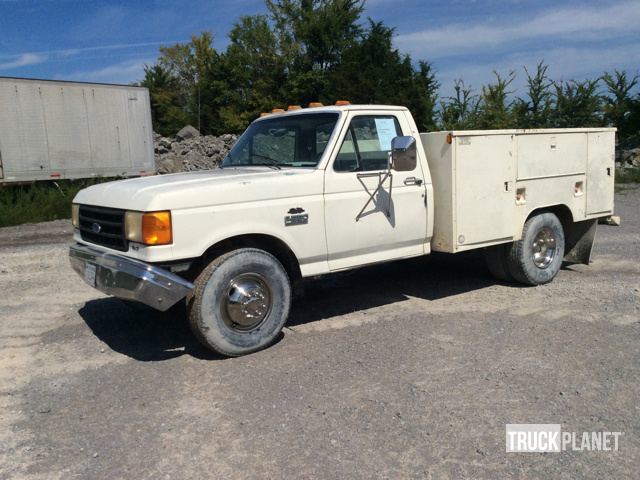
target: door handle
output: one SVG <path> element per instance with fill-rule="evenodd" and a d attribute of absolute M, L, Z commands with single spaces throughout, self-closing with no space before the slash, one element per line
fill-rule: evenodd
<path fill-rule="evenodd" d="M 416 185 L 420 186 L 422 183 L 422 179 L 414 177 L 408 177 L 404 180 L 404 184 L 407 185 Z"/>

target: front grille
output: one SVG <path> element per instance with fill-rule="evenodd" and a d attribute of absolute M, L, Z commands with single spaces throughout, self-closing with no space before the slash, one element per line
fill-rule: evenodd
<path fill-rule="evenodd" d="M 125 236 L 124 224 L 125 210 L 82 205 L 79 206 L 79 226 L 81 237 L 85 241 L 121 251 L 128 251 L 128 243 Z"/>

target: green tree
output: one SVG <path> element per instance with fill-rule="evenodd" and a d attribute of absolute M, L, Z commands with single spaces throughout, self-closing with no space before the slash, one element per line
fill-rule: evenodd
<path fill-rule="evenodd" d="M 375 22 L 370 19 L 368 28 L 363 31 L 355 43 L 344 52 L 342 62 L 338 64 L 328 77 L 328 90 L 319 98 L 329 102 L 339 98 L 347 99 L 353 103 L 368 104 L 397 104 L 407 106 L 412 112 L 421 131 L 435 129 L 435 108 L 438 86 L 432 66 L 427 62 L 421 61 L 415 69 L 409 55 L 403 55 L 393 47 L 393 39 L 394 29 L 386 26 L 381 22 Z"/>
<path fill-rule="evenodd" d="M 216 82 L 222 73 L 221 57 L 213 47 L 213 35 L 209 32 L 202 32 L 200 36 L 193 36 L 190 42 L 183 44 L 179 43 L 169 47 L 160 47 L 161 54 L 157 63 L 171 75 L 178 80 L 178 96 L 184 99 L 183 105 L 190 123 L 205 133 L 210 133 L 218 117 L 215 99 L 219 96 L 219 92 L 212 90 L 215 86 L 220 86 Z"/>
<path fill-rule="evenodd" d="M 554 101 L 553 110 L 551 114 L 551 126 L 560 128 L 583 127 L 590 127 L 601 126 L 603 122 L 601 108 L 602 100 L 598 92 L 599 79 L 594 80 L 588 79 L 580 81 L 574 80 L 563 82 L 554 82 L 553 86 L 554 90 Z"/>
<path fill-rule="evenodd" d="M 640 95 L 633 96 L 634 89 L 640 82 L 640 76 L 629 77 L 625 72 L 604 73 L 602 80 L 606 88 L 606 96 L 598 94 L 599 80 L 576 80 L 554 82 L 548 78 L 548 67 L 542 60 L 531 73 L 525 68 L 527 79 L 526 94 L 513 100 L 511 87 L 515 77 L 514 71 L 503 77 L 495 72 L 496 80 L 482 87 L 478 96 L 460 80 L 455 80 L 454 95 L 438 101 L 438 83 L 432 65 L 424 60 L 416 61 L 393 47 L 394 28 L 370 19 L 364 26 L 360 23 L 365 0 L 266 0 L 267 15 L 244 16 L 238 19 L 229 35 L 230 42 L 225 51 L 218 52 L 213 45 L 213 34 L 204 31 L 187 42 L 161 48 L 157 64 L 145 67 L 145 77 L 141 84 L 150 90 L 155 130 L 168 136 L 189 122 L 202 132 L 216 134 L 242 131 L 261 111 L 319 100 L 327 104 L 344 98 L 354 103 L 407 105 L 421 131 L 434 130 L 439 125 L 444 129 L 499 128 L 525 128 L 617 125 L 622 138 L 640 135 Z"/>
<path fill-rule="evenodd" d="M 618 128 L 618 134 L 621 140 L 633 134 L 632 127 L 629 123 L 633 101 L 631 92 L 640 79 L 639 75 L 636 75 L 630 79 L 625 71 L 619 71 L 616 69 L 613 74 L 605 73 L 602 78 L 608 93 L 604 98 L 604 119 L 607 124 Z"/>
<path fill-rule="evenodd" d="M 361 32 L 361 27 L 357 25 L 364 8 L 364 0 L 266 0 L 282 54 L 286 62 L 288 77 L 286 88 L 289 97 L 299 103 L 306 103 L 319 99 L 329 88 L 327 74 L 340 63 L 345 51 L 353 45 Z"/>
<path fill-rule="evenodd" d="M 631 102 L 629 109 L 629 129 L 630 135 L 626 141 L 633 141 L 636 145 L 640 145 L 640 92 Z"/>
<path fill-rule="evenodd" d="M 231 42 L 225 53 L 225 63 L 228 83 L 229 101 L 221 108 L 222 123 L 232 131 L 243 130 L 261 111 L 269 111 L 277 105 L 284 106 L 287 96 L 283 88 L 287 80 L 286 61 L 281 52 L 278 38 L 270 26 L 267 15 L 241 17 L 229 34 Z"/>
<path fill-rule="evenodd" d="M 140 86 L 148 88 L 150 93 L 151 111 L 154 130 L 163 135 L 173 135 L 188 122 L 188 118 L 185 108 L 184 110 L 185 99 L 180 96 L 179 91 L 179 81 L 160 65 L 144 66 L 145 76 Z"/>
<path fill-rule="evenodd" d="M 513 128 L 514 124 L 514 120 L 511 109 L 511 105 L 508 101 L 509 96 L 514 92 L 507 89 L 515 79 L 515 72 L 511 71 L 506 78 L 501 77 L 499 73 L 493 71 L 496 78 L 495 83 L 491 83 L 482 87 L 482 90 L 476 123 L 476 128 L 495 129 Z"/>
<path fill-rule="evenodd" d="M 471 87 L 465 85 L 463 79 L 456 79 L 454 83 L 454 96 L 446 98 L 440 102 L 440 126 L 446 130 L 461 130 L 474 128 L 478 114 L 480 100 L 478 96 L 474 94 Z"/>
<path fill-rule="evenodd" d="M 413 102 L 409 102 L 407 105 L 414 115 L 419 130 L 424 131 L 432 131 L 437 130 L 437 117 L 436 108 L 438 97 L 439 82 L 437 81 L 435 72 L 431 64 L 427 61 L 421 60 L 418 64 L 418 68 L 414 75 L 414 85 L 416 90 Z"/>
<path fill-rule="evenodd" d="M 543 128 L 549 126 L 553 102 L 552 82 L 547 75 L 548 66 L 541 60 L 536 66 L 536 72 L 532 74 L 524 67 L 525 72 L 527 76 L 527 98 L 518 98 L 513 106 L 513 112 L 515 124 L 518 128 Z"/>
<path fill-rule="evenodd" d="M 324 91 L 320 98 L 324 101 L 330 101 L 337 98 L 345 98 L 354 103 L 373 103 L 384 101 L 392 95 L 392 86 L 389 81 L 390 74 L 400 61 L 399 54 L 391 48 L 393 33 L 393 29 L 384 26 L 381 22 L 377 23 L 370 20 L 369 27 L 355 44 L 344 53 L 342 62 L 335 69 L 331 77 L 332 91 Z"/>

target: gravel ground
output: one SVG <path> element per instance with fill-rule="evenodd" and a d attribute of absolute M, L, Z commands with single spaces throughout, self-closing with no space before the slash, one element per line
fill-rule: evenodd
<path fill-rule="evenodd" d="M 478 255 L 438 256 L 377 266 L 308 283 L 306 297 L 295 305 L 288 328 L 278 343 L 265 351 L 238 359 L 220 359 L 198 347 L 181 318 L 132 309 L 85 286 L 68 265 L 66 254 L 71 231 L 66 221 L 0 229 L 0 427 L 0 478 L 415 478 L 637 478 L 640 461 L 640 187 L 617 194 L 616 209 L 623 222 L 621 227 L 600 226 L 592 265 L 565 267 L 551 285 L 533 288 L 497 284 L 488 275 Z M 565 431 L 622 431 L 619 452 L 505 453 L 505 423 L 560 423 Z"/>

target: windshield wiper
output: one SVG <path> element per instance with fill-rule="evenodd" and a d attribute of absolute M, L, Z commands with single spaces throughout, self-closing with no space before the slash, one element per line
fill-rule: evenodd
<path fill-rule="evenodd" d="M 264 166 L 277 170 L 281 170 L 281 168 L 278 164 L 264 163 L 252 163 L 254 164 L 245 165 L 250 167 L 253 166 Z"/>
<path fill-rule="evenodd" d="M 253 153 L 252 156 L 261 158 L 269 162 L 270 163 L 262 164 L 258 164 L 254 163 L 251 165 L 257 165 L 272 166 L 279 170 L 281 169 L 281 167 L 279 163 L 274 159 L 270 157 L 259 154 Z"/>
<path fill-rule="evenodd" d="M 250 163 L 232 164 L 226 166 L 229 167 L 235 167 L 233 168 L 242 167 L 263 166 L 267 166 L 277 170 L 281 170 L 281 164 L 274 159 L 263 155 L 257 154 L 253 154 L 252 156 L 261 158 L 267 161 L 267 163 Z M 226 155 L 232 162 L 233 160 L 230 152 Z M 224 168 L 223 164 L 224 160 L 219 166 L 220 168 Z"/>

